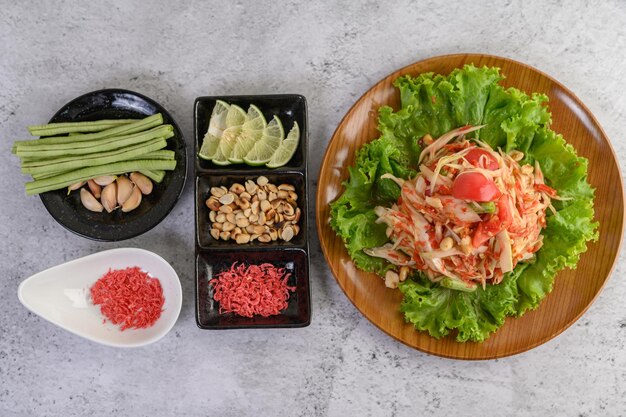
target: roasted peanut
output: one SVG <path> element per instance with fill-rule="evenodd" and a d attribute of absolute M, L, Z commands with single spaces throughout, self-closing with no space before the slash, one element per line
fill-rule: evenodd
<path fill-rule="evenodd" d="M 445 251 L 451 249 L 454 243 L 452 238 L 450 237 L 446 237 L 442 239 L 440 243 L 440 249 Z"/>
<path fill-rule="evenodd" d="M 234 183 L 230 188 L 229 190 L 230 192 L 238 195 L 246 191 L 244 186 L 243 185 L 238 183 Z"/>
<path fill-rule="evenodd" d="M 279 189 L 277 190 L 295 191 L 295 187 L 293 185 L 287 184 L 282 184 L 277 187 Z"/>
<path fill-rule="evenodd" d="M 287 241 L 291 240 L 301 231 L 298 223 L 301 216 L 301 211 L 296 202 L 298 197 L 292 184 L 283 184 L 277 185 L 270 183 L 266 177 L 261 176 L 253 180 L 247 180 L 244 184 L 234 183 L 229 188 L 223 187 L 213 187 L 209 198 L 206 203 L 211 210 L 209 217 L 212 222 L 211 236 L 217 239 L 232 239 L 241 244 L 248 243 L 255 240 L 266 243 L 280 239 Z"/>
<path fill-rule="evenodd" d="M 239 244 L 244 244 L 250 242 L 251 236 L 247 234 L 240 234 L 236 236 L 236 243 Z"/>
<path fill-rule="evenodd" d="M 210 190 L 211 195 L 217 197 L 218 199 L 223 196 L 226 192 L 221 188 L 217 187 L 212 187 Z"/>
<path fill-rule="evenodd" d="M 399 274 L 395 272 L 390 270 L 389 272 L 388 270 L 385 276 L 385 285 L 386 287 L 394 289 L 398 287 L 399 279 Z"/>
<path fill-rule="evenodd" d="M 214 196 L 211 196 L 210 198 L 206 200 L 206 204 L 209 209 L 215 211 L 219 210 L 219 209 L 221 205 L 218 200 L 218 198 Z"/>

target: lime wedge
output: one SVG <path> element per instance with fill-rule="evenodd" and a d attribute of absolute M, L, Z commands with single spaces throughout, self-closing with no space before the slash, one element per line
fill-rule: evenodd
<path fill-rule="evenodd" d="M 230 105 L 223 101 L 217 100 L 210 116 L 208 129 L 203 139 L 201 148 L 198 154 L 200 158 L 208 160 L 213 159 L 219 145 L 220 140 L 224 130 L 226 127 L 226 118 L 230 108 Z"/>
<path fill-rule="evenodd" d="M 223 131 L 226 127 L 226 119 L 230 108 L 229 104 L 221 100 L 217 100 L 214 107 L 209 121 L 209 125 L 207 133 L 217 137 L 221 137 Z"/>
<path fill-rule="evenodd" d="M 270 168 L 277 168 L 286 165 L 292 158 L 298 146 L 300 137 L 300 131 L 297 122 L 293 122 L 295 123 L 285 139 L 274 153 L 266 166 Z"/>
<path fill-rule="evenodd" d="M 284 130 L 280 119 L 275 115 L 264 130 L 260 140 L 256 141 L 253 146 L 243 159 L 246 164 L 255 166 L 262 165 L 268 162 L 276 150 L 282 143 L 284 136 Z"/>
<path fill-rule="evenodd" d="M 267 125 L 266 119 L 260 110 L 255 105 L 251 105 L 248 110 L 245 121 L 231 153 L 229 159 L 233 163 L 242 163 L 244 158 L 257 141 L 261 139 L 264 130 Z"/>
<path fill-rule="evenodd" d="M 207 132 L 204 137 L 200 151 L 198 152 L 198 156 L 203 159 L 208 160 L 212 160 L 214 157 L 219 146 L 220 141 L 220 137 L 215 136 Z"/>
<path fill-rule="evenodd" d="M 232 153 L 239 136 L 241 132 L 241 126 L 232 126 L 225 130 L 219 143 L 219 148 L 222 155 L 227 159 L 229 159 Z"/>
<path fill-rule="evenodd" d="M 246 115 L 246 119 L 243 125 L 243 130 L 259 130 L 263 131 L 267 125 L 266 119 L 263 114 L 258 107 L 253 104 L 250 106 Z"/>
<path fill-rule="evenodd" d="M 220 147 L 219 146 L 212 160 L 214 164 L 223 166 L 226 165 L 230 165 L 230 161 L 228 159 L 222 152 Z"/>
<path fill-rule="evenodd" d="M 240 107 L 236 105 L 231 105 L 226 116 L 225 121 L 226 128 L 223 131 L 219 145 L 219 148 L 221 152 L 220 158 L 228 159 L 232 151 L 238 137 L 241 131 L 242 126 L 246 119 L 246 112 Z"/>
<path fill-rule="evenodd" d="M 227 128 L 235 126 L 242 126 L 246 119 L 246 112 L 239 106 L 235 105 L 231 105 L 229 109 L 225 118 L 225 127 Z"/>

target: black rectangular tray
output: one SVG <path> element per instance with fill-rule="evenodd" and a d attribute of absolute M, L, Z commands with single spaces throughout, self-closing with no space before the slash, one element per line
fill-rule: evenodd
<path fill-rule="evenodd" d="M 308 133 L 306 100 L 303 96 L 294 94 L 276 95 L 224 96 L 199 97 L 195 101 L 194 110 L 195 226 L 196 284 L 196 322 L 200 329 L 264 328 L 279 327 L 303 327 L 310 324 L 311 308 L 309 280 L 308 207 L 307 165 Z M 287 183 L 294 186 L 298 195 L 298 206 L 303 213 L 299 222 L 300 233 L 288 242 L 279 240 L 267 243 L 255 242 L 239 245 L 232 241 L 214 240 L 209 233 L 210 228 L 209 211 L 205 203 L 211 187 L 224 185 L 228 187 L 235 182 L 243 184 L 249 179 L 254 179 L 262 175 L 275 184 Z M 275 114 L 280 118 L 286 134 L 296 120 L 300 128 L 300 143 L 293 157 L 287 165 L 279 168 L 253 167 L 242 164 L 219 166 L 197 156 L 207 129 L 210 116 L 217 99 L 232 104 L 236 104 L 246 110 L 250 104 L 255 104 L 264 114 L 268 122 Z M 256 316 L 252 318 L 241 317 L 231 313 L 219 314 L 219 303 L 213 299 L 213 292 L 207 283 L 214 275 L 227 269 L 235 261 L 250 264 L 271 263 L 286 270 L 291 274 L 288 284 L 297 288 L 291 295 L 287 307 L 280 315 L 266 317 Z"/>

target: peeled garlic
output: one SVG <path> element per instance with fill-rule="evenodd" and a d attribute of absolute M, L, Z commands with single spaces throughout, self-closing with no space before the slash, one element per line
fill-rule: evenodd
<path fill-rule="evenodd" d="M 103 212 L 103 207 L 101 203 L 88 191 L 84 187 L 80 191 L 80 196 L 83 206 L 87 209 L 91 211 L 98 212 Z"/>
<path fill-rule="evenodd" d="M 122 205 L 131 195 L 133 191 L 133 183 L 124 174 L 116 178 L 117 186 L 117 201 L 118 205 Z"/>
<path fill-rule="evenodd" d="M 78 182 L 69 186 L 68 187 L 68 195 L 69 193 L 70 192 L 76 190 L 82 187 L 85 183 L 85 181 L 81 181 L 79 182 Z"/>
<path fill-rule="evenodd" d="M 96 199 L 100 198 L 101 194 L 102 187 L 94 182 L 91 178 L 90 180 L 88 180 L 87 184 L 91 192 Z"/>
<path fill-rule="evenodd" d="M 104 187 L 112 183 L 117 178 L 114 176 L 100 176 L 92 179 L 97 184 Z"/>
<path fill-rule="evenodd" d="M 109 213 L 113 211 L 117 206 L 117 184 L 114 182 L 112 182 L 106 186 L 102 189 L 101 196 L 101 202 L 105 210 Z"/>
<path fill-rule="evenodd" d="M 133 187 L 131 196 L 122 204 L 121 210 L 124 212 L 128 212 L 138 207 L 141 202 L 142 198 L 142 193 L 139 186 Z"/>
<path fill-rule="evenodd" d="M 134 172 L 130 174 L 131 181 L 139 188 L 142 194 L 147 195 L 151 193 L 153 189 L 153 184 L 151 180 L 142 174 L 138 172 Z"/>

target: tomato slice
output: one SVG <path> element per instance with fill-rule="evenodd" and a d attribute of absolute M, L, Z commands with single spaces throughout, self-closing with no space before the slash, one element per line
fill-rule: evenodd
<path fill-rule="evenodd" d="M 499 169 L 499 165 L 496 158 L 489 152 L 483 149 L 479 148 L 473 148 L 465 155 L 465 159 L 472 165 L 474 166 L 491 170 L 495 170 Z"/>
<path fill-rule="evenodd" d="M 500 192 L 492 179 L 486 177 L 482 174 L 478 172 L 464 172 L 457 176 L 453 183 L 452 190 L 452 194 L 455 198 L 480 202 L 488 202 L 497 200 L 501 196 L 501 192 Z"/>
<path fill-rule="evenodd" d="M 511 207 L 509 197 L 506 195 L 501 195 L 496 204 L 497 204 L 498 211 L 494 214 L 489 216 L 485 221 L 479 223 L 472 237 L 472 244 L 474 247 L 478 247 L 504 229 L 507 229 L 511 224 L 513 220 L 513 216 L 511 212 Z"/>

